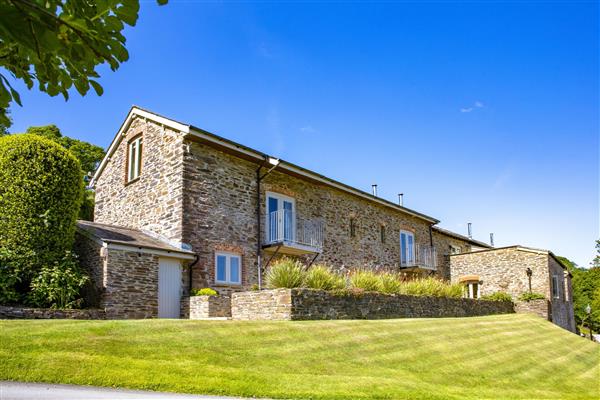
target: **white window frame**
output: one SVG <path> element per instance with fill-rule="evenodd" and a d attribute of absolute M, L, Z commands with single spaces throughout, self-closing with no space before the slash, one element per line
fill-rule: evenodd
<path fill-rule="evenodd" d="M 296 229 L 296 223 L 295 219 L 296 213 L 296 203 L 294 198 L 292 197 L 281 194 L 280 193 L 267 191 L 265 198 L 265 224 L 266 242 L 270 242 L 270 232 L 270 225 L 269 202 L 270 198 L 276 199 L 279 203 L 278 210 L 283 209 L 283 202 L 286 201 L 292 203 L 292 213 L 294 217 L 292 221 L 291 233 L 292 233 L 291 241 L 295 241 Z M 282 225 L 282 227 L 278 229 L 284 229 Z M 280 204 L 281 208 L 279 208 Z M 280 222 L 283 224 L 284 222 Z"/>
<path fill-rule="evenodd" d="M 402 253 L 404 249 L 402 245 L 402 236 L 404 233 L 407 237 L 406 242 L 407 247 L 406 248 L 407 252 L 406 257 L 406 265 L 410 265 L 416 261 L 416 243 L 415 236 L 414 232 L 406 230 L 400 230 L 399 238 L 400 254 L 400 264 L 403 265 L 403 261 Z M 409 259 L 408 245 L 409 246 L 408 236 L 412 236 L 412 257 L 413 258 Z"/>
<path fill-rule="evenodd" d="M 242 281 L 242 259 L 241 255 L 237 253 L 221 251 L 215 252 L 214 264 L 215 282 L 216 284 L 237 285 L 241 285 Z M 225 280 L 218 280 L 218 256 L 223 256 L 226 258 L 225 265 Z M 239 281 L 231 281 L 231 258 L 237 258 L 238 260 L 239 272 L 238 270 Z"/>
<path fill-rule="evenodd" d="M 127 182 L 133 181 L 139 178 L 141 171 L 141 159 L 140 144 L 142 144 L 142 140 L 143 136 L 141 135 L 128 143 L 127 164 Z"/>
<path fill-rule="evenodd" d="M 454 255 L 455 254 L 461 254 L 462 252 L 462 250 L 460 246 L 454 245 L 450 245 L 450 254 Z"/>
<path fill-rule="evenodd" d="M 552 293 L 552 297 L 555 299 L 559 299 L 560 297 L 560 289 L 558 275 L 554 274 L 552 276 L 552 288 L 551 286 Z"/>
<path fill-rule="evenodd" d="M 466 294 L 468 298 L 474 299 L 478 299 L 480 298 L 481 286 L 480 282 L 476 281 L 471 281 L 465 283 L 467 289 Z M 474 285 L 477 285 L 477 289 L 475 294 L 474 290 Z"/>

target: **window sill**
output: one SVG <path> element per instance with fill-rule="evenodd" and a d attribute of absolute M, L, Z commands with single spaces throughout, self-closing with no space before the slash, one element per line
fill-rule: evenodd
<path fill-rule="evenodd" d="M 134 183 L 140 180 L 140 179 L 139 175 L 138 177 L 129 181 L 125 182 L 125 186 L 129 186 L 129 185 Z"/>
<path fill-rule="evenodd" d="M 215 282 L 214 286 L 217 287 L 241 287 L 242 285 L 243 284 L 239 283 L 221 282 Z"/>

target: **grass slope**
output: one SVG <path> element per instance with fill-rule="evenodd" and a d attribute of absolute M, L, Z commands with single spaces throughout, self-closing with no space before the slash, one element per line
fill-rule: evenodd
<path fill-rule="evenodd" d="M 528 398 L 599 398 L 600 346 L 565 331 L 535 316 L 521 315 L 503 315 L 477 318 L 353 321 L 261 322 L 146 320 L 128 321 L 0 321 L 0 380 L 37 381 L 123 387 L 167 391 L 281 398 L 381 399 L 402 398 Z"/>

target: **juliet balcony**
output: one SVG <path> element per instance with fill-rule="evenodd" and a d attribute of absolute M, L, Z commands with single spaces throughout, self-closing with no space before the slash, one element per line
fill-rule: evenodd
<path fill-rule="evenodd" d="M 437 253 L 434 246 L 424 246 L 417 244 L 413 244 L 412 246 L 408 246 L 404 251 L 401 251 L 400 267 L 403 269 L 414 270 L 422 269 L 435 271 L 437 268 Z"/>
<path fill-rule="evenodd" d="M 311 220 L 300 218 L 294 210 L 282 209 L 267 214 L 266 228 L 266 237 L 262 248 L 266 251 L 275 252 L 282 254 L 295 255 L 314 254 L 322 253 L 323 245 L 324 232 L 322 220 Z"/>

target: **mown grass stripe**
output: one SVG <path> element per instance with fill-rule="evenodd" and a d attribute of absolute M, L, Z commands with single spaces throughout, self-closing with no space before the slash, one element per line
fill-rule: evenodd
<path fill-rule="evenodd" d="M 356 398 L 373 399 L 414 398 L 599 398 L 598 384 L 600 347 L 556 327 L 536 317 L 524 315 L 501 315 L 486 317 L 435 319 L 410 319 L 367 321 L 238 322 L 230 321 L 0 321 L 0 379 L 74 383 L 184 392 L 249 396 L 338 399 Z"/>

